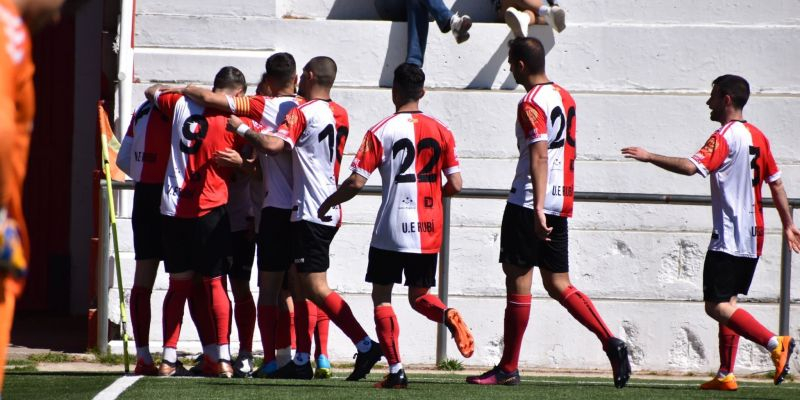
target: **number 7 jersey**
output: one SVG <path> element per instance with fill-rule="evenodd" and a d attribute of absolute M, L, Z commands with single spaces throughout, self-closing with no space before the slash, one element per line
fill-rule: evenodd
<path fill-rule="evenodd" d="M 376 168 L 379 168 L 382 181 L 382 202 L 376 218 L 371 245 L 379 249 L 410 253 L 438 253 L 441 245 L 443 216 L 441 174 L 450 175 L 460 171 L 453 135 L 441 122 L 421 112 L 405 112 L 395 114 L 383 120 L 368 131 L 351 166 L 351 170 L 367 179 Z"/>

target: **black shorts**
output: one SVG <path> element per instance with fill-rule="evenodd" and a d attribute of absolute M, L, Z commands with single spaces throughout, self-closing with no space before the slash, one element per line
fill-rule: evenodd
<path fill-rule="evenodd" d="M 132 216 L 131 220 L 132 226 L 135 255 L 136 260 L 156 259 L 161 260 L 164 256 L 161 231 L 162 227 L 162 221 L 160 211 L 160 207 L 163 185 L 157 184 L 136 183 L 134 192 Z"/>
<path fill-rule="evenodd" d="M 548 270 L 554 273 L 564 273 L 569 271 L 568 254 L 568 223 L 566 217 L 546 215 L 547 225 L 552 228 L 549 242 L 537 239 L 534 230 L 534 218 L 535 214 L 533 210 L 507 202 L 504 213 L 501 230 L 501 245 L 499 262 L 524 267 L 532 267 L 537 266 Z"/>
<path fill-rule="evenodd" d="M 291 246 L 292 260 L 300 273 L 323 272 L 328 271 L 330 264 L 329 251 L 331 242 L 339 228 L 305 221 L 298 221 L 296 222 L 291 222 Z"/>
<path fill-rule="evenodd" d="M 231 236 L 229 219 L 225 206 L 221 206 L 198 218 L 180 218 L 163 216 L 163 228 L 165 255 L 165 268 L 167 273 L 178 273 L 192 271 L 207 277 L 214 277 L 223 275 L 229 270 L 231 262 Z"/>
<path fill-rule="evenodd" d="M 237 280 L 246 281 L 250 281 L 256 246 L 255 239 L 248 230 L 244 230 L 231 233 L 232 263 L 228 275 L 232 278 Z"/>
<path fill-rule="evenodd" d="M 290 232 L 290 226 L 291 210 L 271 207 L 264 207 L 261 212 L 261 216 L 259 224 L 259 231 L 257 235 L 258 253 L 258 269 L 261 271 L 287 271 L 292 263 L 292 255 L 291 250 L 292 244 Z"/>
<path fill-rule="evenodd" d="M 405 286 L 425 288 L 436 286 L 436 276 L 438 253 L 428 254 L 406 253 L 370 247 L 368 267 L 365 280 L 371 283 L 385 285 L 396 283 L 401 283 L 403 273 L 405 273 Z"/>
<path fill-rule="evenodd" d="M 755 258 L 739 257 L 722 252 L 709 250 L 706 255 L 703 272 L 703 289 L 704 301 L 717 303 L 724 302 L 728 302 L 731 298 L 740 294 L 747 295 L 759 259 Z"/>

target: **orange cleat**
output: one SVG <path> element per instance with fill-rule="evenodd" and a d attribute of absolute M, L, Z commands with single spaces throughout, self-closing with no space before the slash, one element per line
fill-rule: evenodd
<path fill-rule="evenodd" d="M 771 357 L 775 366 L 774 383 L 776 386 L 782 383 L 789 371 L 789 359 L 794 349 L 795 344 L 793 339 L 788 336 L 778 336 L 777 339 L 779 343 L 777 347 L 771 352 Z"/>
<path fill-rule="evenodd" d="M 735 376 L 731 373 L 730 373 L 724 377 L 726 378 L 720 379 L 715 376 L 714 378 L 700 385 L 700 389 L 703 390 L 731 391 L 736 391 L 738 387 Z"/>
<path fill-rule="evenodd" d="M 468 358 L 472 356 L 474 352 L 474 339 L 469 329 L 463 320 L 459 312 L 455 308 L 450 308 L 445 311 L 445 324 L 449 330 L 460 352 L 464 357 Z"/>

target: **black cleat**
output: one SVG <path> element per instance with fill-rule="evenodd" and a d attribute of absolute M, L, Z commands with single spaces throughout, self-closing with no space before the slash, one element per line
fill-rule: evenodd
<path fill-rule="evenodd" d="M 373 341 L 370 349 L 366 352 L 359 352 L 353 357 L 356 359 L 353 372 L 345 379 L 348 381 L 357 381 L 366 377 L 369 373 L 374 365 L 380 360 L 383 355 L 379 343 Z"/>
<path fill-rule="evenodd" d="M 298 365 L 293 361 L 291 361 L 277 370 L 274 375 L 274 379 L 286 379 L 307 380 L 311 380 L 313 377 L 313 370 L 309 361 L 302 365 Z"/>
<path fill-rule="evenodd" d="M 403 369 L 401 369 L 396 373 L 390 373 L 385 376 L 383 380 L 373 385 L 375 388 L 394 389 L 405 389 L 408 385 L 408 381 L 405 373 Z"/>
<path fill-rule="evenodd" d="M 612 337 L 608 340 L 606 353 L 610 361 L 612 369 L 615 388 L 624 388 L 630 378 L 631 370 L 628 354 L 627 346 L 625 342 L 617 338 Z"/>

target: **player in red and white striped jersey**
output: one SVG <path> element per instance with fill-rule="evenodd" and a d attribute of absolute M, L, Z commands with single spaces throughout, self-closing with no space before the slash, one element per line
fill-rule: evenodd
<path fill-rule="evenodd" d="M 144 101 L 134 113 L 118 154 L 117 165 L 135 181 L 134 201 L 131 221 L 133 232 L 136 266 L 133 285 L 130 297 L 131 319 L 137 351 L 137 361 L 134 373 L 138 375 L 156 375 L 157 371 L 149 350 L 149 334 L 151 318 L 150 299 L 159 263 L 163 258 L 160 206 L 161 194 L 167 165 L 170 155 L 172 120 L 149 101 Z"/>
<path fill-rule="evenodd" d="M 351 166 L 352 174 L 335 193 L 325 200 L 317 213 L 322 219 L 331 208 L 351 199 L 360 191 L 373 171 L 379 169 L 383 185 L 382 202 L 377 216 L 370 249 L 366 281 L 372 283 L 372 295 L 377 332 L 383 352 L 389 362 L 389 374 L 374 386 L 380 388 L 406 388 L 407 380 L 399 354 L 399 324 L 391 303 L 392 285 L 402 282 L 402 276 L 405 271 L 409 302 L 414 309 L 434 322 L 443 323 L 450 329 L 462 356 L 470 357 L 474 350 L 474 341 L 470 332 L 457 310 L 445 306 L 439 298 L 429 293 L 435 282 L 437 257 L 441 246 L 443 222 L 442 195 L 451 196 L 461 191 L 461 176 L 452 133 L 443 123 L 419 110 L 419 101 L 424 94 L 424 73 L 418 65 L 405 63 L 395 68 L 392 96 L 397 112 L 369 129 Z M 442 187 L 442 173 L 447 177 L 447 183 Z"/>
<path fill-rule="evenodd" d="M 509 63 L 516 82 L 523 85 L 528 92 L 517 105 L 516 135 L 520 156 L 502 221 L 500 259 L 506 276 L 507 302 L 505 313 L 504 346 L 503 356 L 498 366 L 479 376 L 467 377 L 468 383 L 492 385 L 497 384 L 514 385 L 519 383 L 518 362 L 523 336 L 529 320 L 533 274 L 533 267 L 539 267 L 544 287 L 552 298 L 559 301 L 573 317 L 597 336 L 612 365 L 615 387 L 624 387 L 630 375 L 627 347 L 623 341 L 613 336 L 588 297 L 573 286 L 569 276 L 568 249 L 568 219 L 571 215 L 574 195 L 574 167 L 576 139 L 576 105 L 568 91 L 550 81 L 545 72 L 545 51 L 540 41 L 533 38 L 517 38 L 509 43 Z"/>
<path fill-rule="evenodd" d="M 306 297 L 324 311 L 336 325 L 340 327 L 358 348 L 358 355 L 353 372 L 347 380 L 357 380 L 365 377 L 381 356 L 380 346 L 370 338 L 355 318 L 346 302 L 328 286 L 326 272 L 329 266 L 329 247 L 341 221 L 341 210 L 337 209 L 324 219 L 318 218 L 317 211 L 322 202 L 336 190 L 340 162 L 349 127 L 346 110 L 330 100 L 330 93 L 336 74 L 336 64 L 331 58 L 322 56 L 311 59 L 304 68 L 300 81 L 300 94 L 309 100 L 288 113 L 284 122 L 276 132 L 268 131 L 264 134 L 254 132 L 241 124 L 237 117 L 230 117 L 230 129 L 236 131 L 257 147 L 270 154 L 276 154 L 282 151 L 292 151 L 293 171 L 293 193 L 290 231 L 293 261 L 297 268 Z M 278 370 L 277 375 L 284 378 L 309 379 L 313 376 L 310 364 L 310 344 L 298 336 L 297 351 L 294 361 Z M 308 320 L 296 318 L 297 332 L 310 332 L 311 327 Z M 303 302 L 295 302 L 295 308 L 302 307 Z"/>
<path fill-rule="evenodd" d="M 724 75 L 715 79 L 707 104 L 711 110 L 710 119 L 721 124 L 699 151 L 690 158 L 668 157 L 652 153 L 636 146 L 621 149 L 625 157 L 651 163 L 669 171 L 686 175 L 710 176 L 712 201 L 713 231 L 704 266 L 703 282 L 706 313 L 719 322 L 719 346 L 721 365 L 716 377 L 702 385 L 701 389 L 716 390 L 736 390 L 737 386 L 733 373 L 739 337 L 743 336 L 769 350 L 775 366 L 774 383 L 780 384 L 787 374 L 794 341 L 790 336 L 777 336 L 758 322 L 745 310 L 737 306 L 737 296 L 748 292 L 763 245 L 764 233 L 763 210 L 761 194 L 762 184 L 766 181 L 782 222 L 784 234 L 792 251 L 800 252 L 800 231 L 794 224 L 781 178 L 781 173 L 776 164 L 767 137 L 757 128 L 743 119 L 743 109 L 749 98 L 749 85 L 744 78 L 734 75 Z"/>
<path fill-rule="evenodd" d="M 155 102 L 161 111 L 173 116 L 171 155 L 162 192 L 161 211 L 164 216 L 165 266 L 170 275 L 170 283 L 164 306 L 164 331 L 165 339 L 163 360 L 159 373 L 163 375 L 173 375 L 177 369 L 175 353 L 185 301 L 192 293 L 192 279 L 195 275 L 202 276 L 206 307 L 203 311 L 211 317 L 209 322 L 213 336 L 210 340 L 215 346 L 204 352 L 204 374 L 231 376 L 233 372 L 230 362 L 229 338 L 230 302 L 223 284 L 224 275 L 230 265 L 230 223 L 225 205 L 228 201 L 227 182 L 232 171 L 228 166 L 217 165 L 216 158 L 229 149 L 239 150 L 246 142 L 225 130 L 228 114 L 203 107 L 182 96 L 156 93 Z M 243 73 L 232 67 L 225 67 L 215 77 L 214 90 L 241 96 L 246 88 Z M 260 130 L 260 124 L 247 120 L 255 128 Z M 198 327 L 202 337 L 203 327 Z"/>

